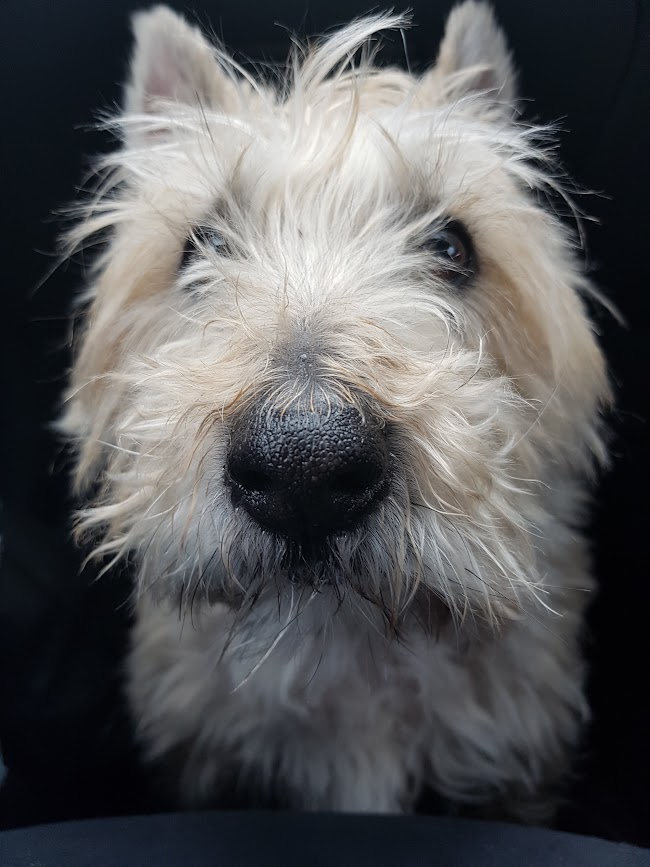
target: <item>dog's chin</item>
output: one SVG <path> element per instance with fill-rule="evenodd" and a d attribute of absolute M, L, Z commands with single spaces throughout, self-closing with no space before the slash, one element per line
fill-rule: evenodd
<path fill-rule="evenodd" d="M 290 540 L 277 540 L 280 566 L 286 571 L 287 578 L 294 584 L 323 585 L 335 587 L 346 581 L 354 580 L 356 569 L 363 560 L 363 547 L 359 545 L 358 540 L 351 540 L 348 534 L 339 533 L 327 536 L 313 535 L 300 541 Z M 345 566 L 341 551 L 347 548 L 349 552 L 349 563 Z"/>
<path fill-rule="evenodd" d="M 285 589 L 291 592 L 303 588 L 321 592 L 329 591 L 342 596 L 362 580 L 363 548 L 341 534 L 325 537 L 316 535 L 299 541 L 284 538 L 264 529 L 260 529 L 246 534 L 249 545 L 240 547 L 236 557 L 242 570 L 237 576 L 237 583 L 248 598 L 258 597 L 261 590 L 266 596 L 269 592 L 280 593 Z M 343 557 L 344 549 L 349 556 Z M 226 576 L 225 584 L 231 583 Z M 254 544 L 257 537 L 259 544 Z"/>
<path fill-rule="evenodd" d="M 409 574 L 399 574 L 399 567 L 390 570 L 395 587 L 387 577 L 379 583 L 372 580 L 372 549 L 381 541 L 373 535 L 371 522 L 366 522 L 352 533 L 338 533 L 297 542 L 261 529 L 249 527 L 243 531 L 235 551 L 231 550 L 231 559 L 238 562 L 240 569 L 236 579 L 220 570 L 206 584 L 205 600 L 209 605 L 222 604 L 241 614 L 274 610 L 281 620 L 289 607 L 297 613 L 310 606 L 310 618 L 318 620 L 317 610 L 325 618 L 336 617 L 364 628 L 370 624 L 375 633 L 384 632 L 388 638 L 403 636 L 408 623 L 436 638 L 451 619 L 450 609 L 444 598 L 430 585 Z M 410 587 L 408 594 L 397 597 L 396 588 Z"/>

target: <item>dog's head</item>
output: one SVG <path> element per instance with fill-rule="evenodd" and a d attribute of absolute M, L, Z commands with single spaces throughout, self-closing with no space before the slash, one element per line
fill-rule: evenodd
<path fill-rule="evenodd" d="M 115 557 L 130 555 L 139 563 L 141 588 L 193 594 L 200 588 L 235 605 L 300 586 L 377 604 L 394 624 L 418 593 L 460 616 L 464 611 L 489 620 L 508 617 L 544 590 L 538 550 L 554 509 L 573 511 L 572 487 L 601 449 L 596 421 L 607 392 L 604 365 L 578 293 L 588 288 L 566 233 L 539 201 L 555 184 L 544 145 L 548 134 L 516 122 L 514 73 L 505 41 L 487 6 L 468 1 L 451 13 L 435 67 L 420 77 L 376 66 L 366 46 L 382 30 L 403 25 L 399 18 L 380 17 L 358 21 L 315 46 L 296 52 L 285 77 L 258 81 L 164 7 L 135 16 L 136 43 L 124 114 L 117 120 L 125 143 L 105 164 L 107 173 L 73 240 L 108 230 L 109 239 L 89 292 L 87 323 L 72 377 L 63 428 L 78 441 L 78 485 L 99 482 L 100 492 L 82 516 L 82 526 L 103 535 L 97 551 Z"/>

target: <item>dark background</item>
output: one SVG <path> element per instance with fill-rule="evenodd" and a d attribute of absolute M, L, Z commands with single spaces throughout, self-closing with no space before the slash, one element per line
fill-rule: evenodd
<path fill-rule="evenodd" d="M 75 817 L 154 810 L 159 807 L 139 772 L 119 696 L 119 669 L 125 641 L 127 576 L 115 575 L 93 584 L 88 570 L 79 575 L 81 556 L 69 542 L 66 460 L 46 426 L 54 416 L 66 366 L 67 309 L 84 276 L 82 259 L 59 269 L 37 290 L 52 265 L 58 226 L 50 215 L 72 198 L 88 156 L 111 146 L 106 136 L 88 130 L 97 110 L 118 102 L 130 47 L 128 12 L 143 5 L 127 0 L 3 0 L 0 6 L 1 172 L 2 211 L 0 491 L 3 548 L 0 577 L 0 742 L 10 776 L 0 791 L 0 828 Z M 564 122 L 560 156 L 580 186 L 604 194 L 580 199 L 582 208 L 601 222 L 586 224 L 588 261 L 597 282 L 620 309 L 628 324 L 623 328 L 600 310 L 595 313 L 617 390 L 617 411 L 613 418 L 615 464 L 599 491 L 592 532 L 601 591 L 590 612 L 591 697 L 595 715 L 581 771 L 560 824 L 570 830 L 650 845 L 648 666 L 649 600 L 648 536 L 650 532 L 647 433 L 650 311 L 648 297 L 648 117 L 649 29 L 647 4 L 638 0 L 498 0 L 495 4 L 521 70 L 521 94 L 534 98 L 528 116 Z M 200 0 L 190 7 L 234 48 L 256 59 L 283 60 L 288 48 L 288 36 L 275 22 L 312 35 L 370 9 L 372 5 L 332 0 L 220 3 Z M 411 65 L 419 69 L 433 60 L 450 1 L 412 2 L 416 26 L 406 36 Z M 402 41 L 396 38 L 382 56 L 403 63 Z"/>

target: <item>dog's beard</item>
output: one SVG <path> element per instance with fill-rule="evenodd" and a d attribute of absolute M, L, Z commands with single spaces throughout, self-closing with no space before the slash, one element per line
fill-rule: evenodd
<path fill-rule="evenodd" d="M 520 558 L 507 563 L 508 537 L 484 530 L 482 538 L 475 522 L 458 520 L 426 505 L 406 476 L 395 473 L 391 481 L 391 491 L 379 507 L 355 529 L 302 545 L 259 527 L 242 509 L 234 509 L 224 484 L 219 480 L 202 488 L 203 507 L 195 506 L 184 516 L 178 507 L 141 547 L 138 581 L 139 591 L 175 600 L 182 615 L 193 614 L 203 605 L 225 604 L 241 619 L 261 610 L 275 611 L 279 624 L 310 610 L 310 628 L 321 628 L 323 620 L 338 616 L 391 637 L 400 637 L 410 624 L 433 636 L 448 625 L 475 632 L 516 616 L 527 601 L 527 584 L 515 585 L 512 571 L 519 568 L 519 577 L 536 575 L 531 545 L 517 545 Z"/>
<path fill-rule="evenodd" d="M 422 570 L 405 516 L 411 511 L 407 506 L 408 494 L 403 483 L 393 482 L 393 491 L 381 505 L 377 513 L 366 517 L 356 529 L 300 543 L 261 528 L 241 509 L 233 508 L 228 493 L 221 484 L 213 485 L 207 502 L 211 505 L 188 516 L 184 532 L 180 533 L 169 526 L 168 531 L 157 531 L 145 550 L 140 566 L 140 586 L 157 594 L 222 602 L 235 609 L 251 607 L 268 596 L 281 596 L 286 591 L 292 594 L 328 593 L 342 605 L 350 592 L 376 605 L 390 621 L 395 621 L 422 578 Z"/>

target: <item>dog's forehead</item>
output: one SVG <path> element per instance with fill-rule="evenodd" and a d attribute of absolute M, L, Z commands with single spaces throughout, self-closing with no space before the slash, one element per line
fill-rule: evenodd
<path fill-rule="evenodd" d="M 309 208 L 314 213 L 329 209 L 372 207 L 411 205 L 418 201 L 458 210 L 469 200 L 482 195 L 493 198 L 500 185 L 511 187 L 502 156 L 491 145 L 489 125 L 477 123 L 447 107 L 423 112 L 407 105 L 371 107 L 350 119 L 351 107 L 341 102 L 321 115 L 308 109 L 297 119 L 290 106 L 278 106 L 275 116 L 263 115 L 243 133 L 241 127 L 234 127 L 231 141 L 221 132 L 219 163 L 222 167 L 215 195 L 236 195 L 245 205 L 253 219 L 257 210 L 266 213 L 270 202 L 299 204 L 302 212 Z"/>

